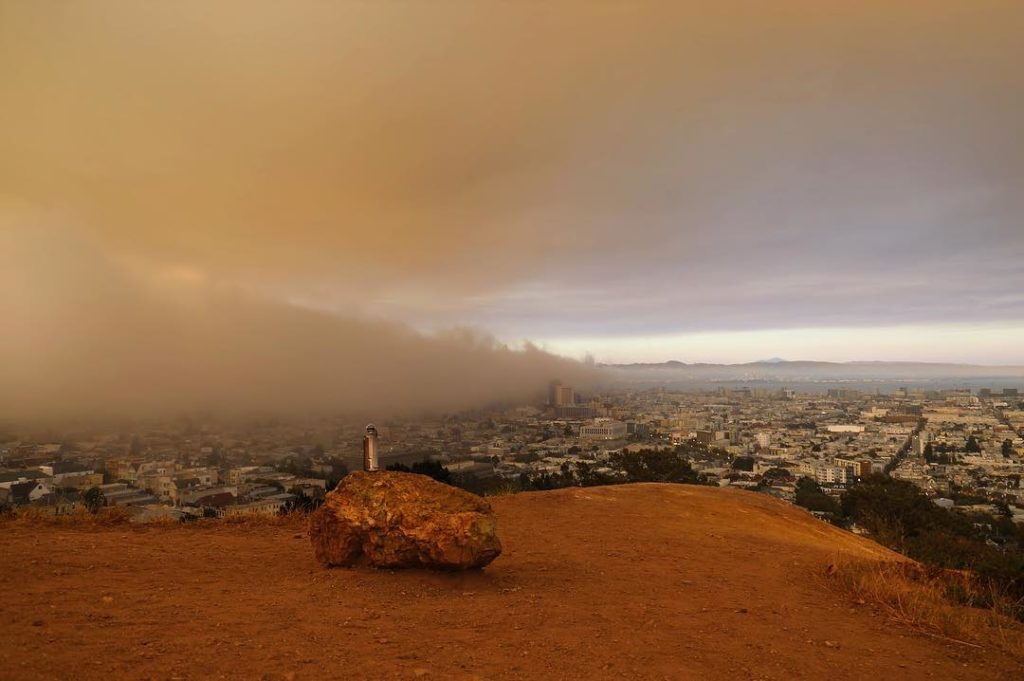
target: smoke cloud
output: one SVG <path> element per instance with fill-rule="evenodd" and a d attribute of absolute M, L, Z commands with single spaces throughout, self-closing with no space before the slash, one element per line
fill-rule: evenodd
<path fill-rule="evenodd" d="M 553 376 L 583 384 L 594 377 L 594 371 L 580 363 L 549 354 L 528 344 L 522 349 L 510 349 L 483 333 L 458 329 L 427 336 L 394 322 L 328 314 L 264 299 L 198 278 L 193 272 L 141 270 L 129 263 L 118 263 L 76 236 L 60 230 L 38 228 L 31 230 L 8 229 L 0 234 L 0 246 L 6 261 L 0 277 L 0 314 L 4 330 L 0 337 L 0 411 L 9 417 L 162 416 L 197 410 L 228 414 L 322 415 L 339 413 L 362 418 L 444 412 L 540 397 Z"/>
<path fill-rule="evenodd" d="M 171 3 L 6 0 L 0 4 L 0 216 L 30 261 L 4 251 L 5 288 L 4 367 L 34 402 L 115 404 L 156 406 L 198 401 L 305 405 L 356 393 L 367 404 L 469 404 L 492 382 L 515 393 L 570 367 L 534 349 L 514 353 L 482 334 L 444 331 L 467 324 L 509 341 L 530 337 L 557 347 L 594 349 L 610 338 L 650 360 L 648 339 L 766 330 L 855 329 L 838 357 L 865 360 L 861 341 L 875 329 L 907 326 L 946 360 L 980 359 L 963 341 L 938 341 L 928 328 L 956 323 L 997 333 L 1024 320 L 1024 229 L 1023 3 L 1018 0 L 866 0 L 860 2 L 707 0 L 615 2 L 307 2 L 182 0 Z M 998 362 L 1022 362 L 1017 345 L 1003 341 Z M 786 347 L 753 348 L 746 357 L 791 356 Z M 39 215 L 54 231 L 38 242 L 23 235 L 41 230 Z M 684 345 L 663 358 L 692 359 Z"/>

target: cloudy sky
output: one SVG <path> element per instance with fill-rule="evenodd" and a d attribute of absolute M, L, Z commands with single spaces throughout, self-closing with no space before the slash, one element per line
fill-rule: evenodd
<path fill-rule="evenodd" d="M 414 335 L 470 327 L 517 347 L 525 338 L 558 353 L 610 361 L 748 361 L 771 357 L 838 360 L 881 359 L 1024 363 L 1024 4 L 1018 0 L 597 2 L 513 3 L 481 2 L 6 2 L 0 3 L 0 228 L 11 234 L 8 252 L 33 267 L 9 268 L 5 305 L 22 311 L 44 307 L 136 332 L 133 310 L 164 304 L 141 294 L 214 295 L 216 316 L 231 318 L 223 296 L 294 313 L 307 309 L 353 326 L 380 322 Z M 110 279 L 126 301 L 95 310 L 86 301 L 110 294 Z M 69 365 L 81 358 L 60 346 Z"/>

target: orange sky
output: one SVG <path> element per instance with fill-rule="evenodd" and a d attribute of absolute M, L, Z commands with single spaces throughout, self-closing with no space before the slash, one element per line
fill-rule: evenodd
<path fill-rule="evenodd" d="M 67 258 L 99 258 L 144 287 L 211 286 L 356 317 L 369 315 L 432 330 L 470 323 L 507 339 L 570 340 L 571 350 L 622 342 L 618 359 L 643 358 L 644 338 L 680 336 L 678 359 L 686 359 L 686 333 L 958 323 L 1021 326 L 1024 191 L 1024 5 L 1016 0 L 923 2 L 579 2 L 540 3 L 8 2 L 0 4 L 0 229 L 17 230 L 22 246 L 38 230 L 72 245 Z M 713 358 L 727 360 L 788 354 L 783 346 Z M 22 272 L 20 306 L 27 302 L 40 271 Z M 945 358 L 982 360 L 952 343 Z M 998 361 L 1024 360 L 997 347 Z"/>

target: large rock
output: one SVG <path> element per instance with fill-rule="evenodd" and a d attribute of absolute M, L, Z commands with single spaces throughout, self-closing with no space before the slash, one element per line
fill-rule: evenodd
<path fill-rule="evenodd" d="M 373 566 L 388 568 L 422 567 L 449 570 L 479 568 L 488 564 L 501 553 L 494 515 L 488 503 L 478 496 L 418 474 L 387 471 L 374 472 L 355 472 L 345 477 L 310 518 L 309 533 L 318 560 L 326 566 L 349 566 L 364 558 Z"/>

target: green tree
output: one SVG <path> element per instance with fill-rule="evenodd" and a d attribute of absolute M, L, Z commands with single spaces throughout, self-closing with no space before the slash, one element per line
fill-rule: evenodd
<path fill-rule="evenodd" d="M 1024 620 L 1024 536 L 1016 525 L 1004 516 L 968 515 L 938 507 L 914 484 L 882 476 L 867 476 L 843 494 L 842 507 L 847 518 L 867 529 L 875 540 L 927 565 L 949 569 L 972 571 L 987 587 L 977 593 L 1001 593 L 1016 600 L 1019 605 L 1014 615 Z M 971 605 L 991 606 L 991 602 L 970 601 Z"/>
<path fill-rule="evenodd" d="M 286 503 L 281 512 L 282 516 L 294 512 L 303 512 L 307 513 L 317 508 L 320 504 L 321 500 L 312 498 L 305 495 L 302 487 L 297 485 L 289 488 L 288 493 L 292 494 L 295 498 Z"/>
<path fill-rule="evenodd" d="M 765 482 L 770 483 L 774 481 L 787 480 L 791 480 L 793 476 L 789 470 L 781 467 L 772 467 L 763 474 L 762 478 Z"/>
<path fill-rule="evenodd" d="M 879 542 L 897 550 L 904 550 L 908 539 L 916 536 L 921 532 L 935 527 L 938 508 L 913 484 L 883 475 L 873 474 L 863 478 L 860 483 L 847 490 L 842 496 L 841 502 L 844 515 L 869 531 Z"/>
<path fill-rule="evenodd" d="M 732 463 L 733 470 L 749 472 L 753 471 L 755 460 L 751 457 L 736 457 Z"/>
<path fill-rule="evenodd" d="M 816 481 L 808 477 L 802 477 L 797 480 L 795 497 L 794 501 L 797 505 L 812 511 L 831 514 L 836 517 L 841 511 L 839 503 L 832 497 L 824 493 Z"/>
<path fill-rule="evenodd" d="M 627 482 L 667 482 L 689 484 L 705 484 L 707 479 L 697 474 L 681 450 L 662 452 L 650 450 L 642 450 L 635 452 L 623 451 L 611 456 L 609 462 L 612 468 L 618 469 L 624 473 Z"/>
<path fill-rule="evenodd" d="M 608 476 L 602 473 L 597 472 L 596 466 L 584 461 L 577 461 L 575 464 L 575 478 L 579 485 L 584 487 L 610 484 L 613 480 Z"/>
<path fill-rule="evenodd" d="M 94 486 L 88 489 L 82 496 L 83 503 L 88 511 L 94 514 L 98 512 L 100 508 L 105 505 L 105 499 L 102 492 L 99 488 Z"/>
<path fill-rule="evenodd" d="M 400 463 L 395 463 L 387 466 L 386 470 L 392 471 L 409 472 L 424 475 L 445 484 L 455 485 L 451 473 L 440 463 L 431 459 L 424 459 L 423 461 L 417 462 L 410 467 Z"/>

